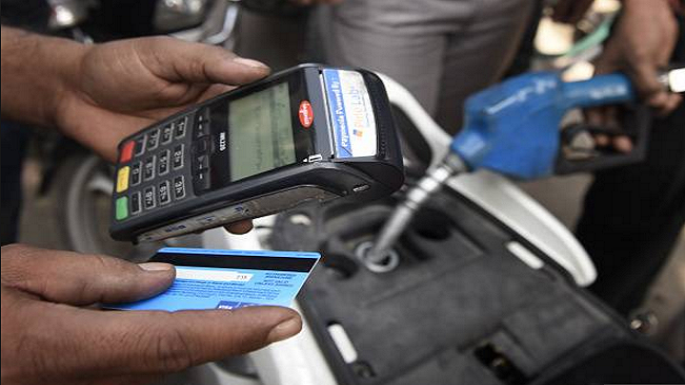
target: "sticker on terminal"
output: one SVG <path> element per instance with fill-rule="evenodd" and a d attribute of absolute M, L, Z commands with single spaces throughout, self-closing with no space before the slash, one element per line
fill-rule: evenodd
<path fill-rule="evenodd" d="M 303 100 L 300 104 L 298 111 L 299 120 L 301 124 L 304 128 L 308 128 L 312 125 L 314 117 L 313 110 L 311 105 L 309 101 Z"/>
<path fill-rule="evenodd" d="M 330 119 L 333 128 L 336 152 L 336 157 L 343 158 L 375 156 L 377 152 L 377 136 L 375 118 L 370 97 L 362 75 L 356 71 L 325 69 L 323 74 Z"/>
<path fill-rule="evenodd" d="M 214 250 L 182 248 L 163 248 L 149 261 L 170 263 L 176 266 L 176 279 L 168 290 L 152 298 L 132 303 L 122 304 L 110 304 L 103 306 L 110 309 L 129 310 L 156 310 L 167 311 L 221 309 L 229 310 L 250 306 L 290 306 L 316 264 L 321 254 L 309 252 Z"/>

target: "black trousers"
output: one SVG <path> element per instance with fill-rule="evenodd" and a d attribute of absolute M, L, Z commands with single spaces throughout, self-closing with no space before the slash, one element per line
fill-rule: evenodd
<path fill-rule="evenodd" d="M 647 290 L 666 261 L 685 224 L 685 105 L 681 105 L 677 111 L 666 119 L 655 119 L 646 161 L 640 164 L 599 173 L 585 198 L 583 214 L 577 226 L 577 235 L 597 266 L 599 279 L 590 289 L 610 305 L 626 315 L 641 303 Z M 685 28 L 681 21 L 681 37 L 674 62 L 685 63 Z"/>

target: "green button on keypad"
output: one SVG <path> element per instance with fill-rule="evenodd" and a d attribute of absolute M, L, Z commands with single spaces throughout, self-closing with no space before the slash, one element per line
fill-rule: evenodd
<path fill-rule="evenodd" d="M 122 220 L 126 219 L 129 215 L 128 210 L 128 197 L 121 197 L 116 200 L 116 219 L 118 220 Z"/>

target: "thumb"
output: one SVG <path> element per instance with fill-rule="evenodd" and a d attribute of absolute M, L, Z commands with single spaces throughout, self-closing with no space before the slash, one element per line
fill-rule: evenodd
<path fill-rule="evenodd" d="M 105 303 L 128 302 L 148 298 L 165 290 L 172 284 L 175 276 L 175 270 L 172 265 L 159 263 L 149 263 L 137 265 L 123 260 L 107 256 L 82 254 L 71 252 L 40 249 L 22 245 L 13 245 L 2 247 L 2 280 L 3 284 L 40 297 L 46 300 L 78 306 L 88 305 L 101 302 Z"/>
<path fill-rule="evenodd" d="M 58 366 L 67 372 L 84 373 L 106 373 L 110 376 L 117 375 L 154 375 L 174 372 L 196 365 L 254 351 L 267 345 L 293 336 L 301 330 L 302 321 L 298 313 L 289 308 L 269 307 L 251 307 L 235 310 L 217 310 L 183 311 L 172 313 L 157 311 L 136 311 L 104 312 L 87 309 L 63 310 L 54 309 L 53 313 L 79 317 L 79 323 L 71 322 L 63 327 L 68 330 L 78 330 L 60 334 L 76 336 L 59 346 L 79 346 L 69 350 L 72 354 L 59 358 Z"/>
<path fill-rule="evenodd" d="M 208 84 L 219 83 L 229 85 L 243 85 L 265 77 L 270 73 L 269 67 L 259 61 L 243 58 L 221 47 L 197 43 L 193 43 L 166 37 L 138 39 L 136 50 L 143 62 L 152 72 L 170 82 L 183 82 Z"/>
<path fill-rule="evenodd" d="M 635 65 L 628 69 L 636 87 L 644 99 L 650 102 L 654 99 L 658 100 L 660 95 L 667 96 L 667 92 L 663 85 L 659 81 L 658 71 L 657 66 L 651 63 L 642 62 Z"/>
<path fill-rule="evenodd" d="M 645 104 L 646 104 L 655 110 L 659 116 L 666 116 L 678 107 L 681 101 L 680 95 L 669 92 L 658 80 L 658 71 L 655 65 L 639 64 L 634 70 L 632 78 Z"/>

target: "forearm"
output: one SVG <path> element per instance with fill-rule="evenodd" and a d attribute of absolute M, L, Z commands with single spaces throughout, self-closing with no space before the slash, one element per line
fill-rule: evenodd
<path fill-rule="evenodd" d="M 69 40 L 36 35 L 12 28 L 2 27 L 1 32 L 1 106 L 2 117 L 43 126 L 55 126 L 56 114 L 61 99 L 71 84 L 78 80 L 80 59 L 87 47 Z"/>

